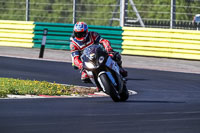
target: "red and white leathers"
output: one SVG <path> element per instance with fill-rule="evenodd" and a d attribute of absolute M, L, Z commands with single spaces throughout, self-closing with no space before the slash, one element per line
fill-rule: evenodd
<path fill-rule="evenodd" d="M 79 39 L 75 37 L 71 37 L 70 50 L 71 50 L 72 62 L 74 65 L 80 69 L 82 69 L 82 61 L 80 60 L 80 56 L 81 56 L 84 49 L 89 46 L 95 44 L 101 44 L 103 45 L 105 49 L 108 53 L 113 52 L 113 50 L 108 40 L 101 38 L 101 36 L 96 32 L 88 32 L 85 38 L 86 39 L 80 39 L 79 41 Z M 83 81 L 86 78 L 88 78 L 88 76 L 85 71 L 82 71 L 81 78 Z"/>

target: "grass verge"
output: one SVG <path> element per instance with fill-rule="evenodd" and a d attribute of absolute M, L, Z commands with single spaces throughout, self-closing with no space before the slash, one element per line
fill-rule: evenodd
<path fill-rule="evenodd" d="M 52 95 L 50 96 L 56 95 L 60 96 L 61 95 L 74 95 L 72 94 L 79 95 L 85 95 L 91 93 L 93 94 L 96 90 L 91 88 L 87 88 L 70 85 L 67 85 L 69 86 L 54 83 L 50 83 L 45 81 L 41 81 L 33 80 L 35 81 L 29 80 L 25 80 L 9 78 L 0 78 L 0 97 L 2 98 L 7 97 L 8 94 L 21 95 L 27 95 L 25 94 L 34 95 Z"/>

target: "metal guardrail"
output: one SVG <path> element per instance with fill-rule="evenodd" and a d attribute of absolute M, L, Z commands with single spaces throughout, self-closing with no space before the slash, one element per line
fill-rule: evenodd
<path fill-rule="evenodd" d="M 124 30 L 122 39 L 124 40 L 122 44 L 122 50 L 123 48 L 122 54 L 135 55 L 152 56 L 161 57 L 176 58 L 187 59 L 200 60 L 200 40 L 199 35 L 200 37 L 200 32 L 198 31 L 183 30 L 171 29 L 167 29 L 147 28 L 137 28 L 123 27 L 123 31 Z"/>
<path fill-rule="evenodd" d="M 43 31 L 44 29 L 48 29 L 48 34 L 45 48 L 62 49 L 70 50 L 69 43 L 70 45 L 70 38 L 72 34 L 73 30 L 73 24 L 59 23 L 51 23 L 39 22 L 35 22 L 34 35 L 33 39 L 34 45 L 34 47 L 40 48 L 41 46 L 42 39 L 43 35 Z M 120 52 L 122 51 L 121 46 L 123 40 L 122 39 L 122 28 L 120 27 L 101 26 L 88 25 L 89 29 L 89 31 L 95 31 L 99 33 L 103 38 L 107 39 L 111 42 L 111 46 L 117 51 Z"/>
<path fill-rule="evenodd" d="M 169 29 L 147 28 L 142 28 L 120 27 L 100 26 L 88 25 L 92 31 L 96 31 L 101 34 L 103 38 L 107 39 L 111 42 L 111 46 L 117 51 L 123 54 L 131 55 L 154 56 L 159 57 L 178 58 L 185 59 L 200 60 L 200 31 Z M 73 28 L 73 24 L 57 23 L 32 22 L 20 21 L 0 21 L 0 46 L 31 47 L 36 47 L 40 48 L 41 46 L 43 35 L 43 30 L 48 28 L 48 36 L 47 34 L 46 39 L 45 47 L 55 49 L 64 49 L 69 50 L 70 38 Z"/>
<path fill-rule="evenodd" d="M 35 26 L 34 26 L 33 22 L 19 21 L 12 21 L 0 20 L 0 46 L 7 46 L 24 47 L 28 47 L 32 48 L 34 44 L 33 45 L 32 39 L 34 36 L 34 30 L 33 30 Z"/>

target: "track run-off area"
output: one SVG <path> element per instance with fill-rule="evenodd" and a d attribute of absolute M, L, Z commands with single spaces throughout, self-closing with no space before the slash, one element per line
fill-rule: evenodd
<path fill-rule="evenodd" d="M 200 133 L 200 74 L 197 69 L 200 68 L 198 61 L 189 61 L 159 58 L 143 57 L 123 56 L 124 65 L 129 74 L 127 84 L 127 88 L 138 93 L 135 95 L 131 95 L 127 102 L 114 103 L 109 97 L 103 97 L 49 98 L 7 99 L 0 99 L 0 133 L 36 133 L 40 132 L 51 133 L 57 132 L 62 133 L 70 132 L 77 133 L 162 133 Z M 20 54 L 12 55 L 1 50 L 0 59 L 0 77 L 4 77 L 46 81 L 51 82 L 84 86 L 93 86 L 90 84 L 81 83 L 79 71 L 72 68 L 71 63 L 63 60 L 64 56 L 58 56 L 57 51 L 46 51 L 46 57 L 50 59 L 36 59 L 35 53 L 38 51 L 31 52 L 25 57 L 20 57 L 23 51 L 29 51 L 30 49 L 13 48 L 12 51 L 21 50 Z M 49 56 L 57 55 L 58 60 L 55 61 L 55 58 Z M 1 49 L 6 49 L 6 47 L 2 47 Z M 58 51 L 61 53 L 64 51 Z M 67 52 L 66 55 L 68 59 Z"/>

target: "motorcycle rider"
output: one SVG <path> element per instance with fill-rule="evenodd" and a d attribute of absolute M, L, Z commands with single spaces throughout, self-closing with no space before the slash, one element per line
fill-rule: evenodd
<path fill-rule="evenodd" d="M 120 67 L 120 73 L 121 73 L 123 77 L 127 77 L 127 71 L 125 71 L 122 67 L 121 55 L 117 52 L 113 51 L 113 50 L 110 45 L 109 41 L 103 38 L 96 32 L 88 31 L 88 27 L 86 23 L 84 22 L 77 22 L 74 26 L 72 38 L 71 36 L 70 41 L 71 39 L 70 45 L 70 49 L 72 58 L 72 62 L 74 66 L 81 70 L 81 80 L 86 83 L 89 82 L 90 82 L 90 80 L 86 72 L 81 68 L 83 67 L 82 64 L 83 64 L 81 60 L 80 59 L 81 54 L 82 56 L 82 51 L 87 47 L 91 45 L 100 44 L 102 44 L 110 56 L 117 62 Z"/>

